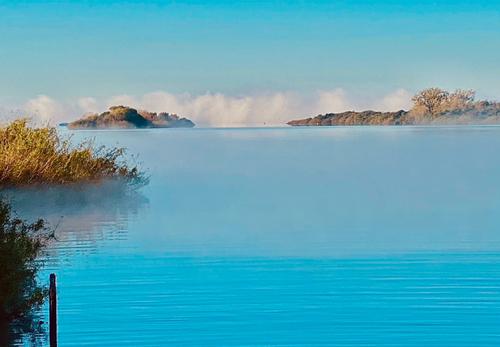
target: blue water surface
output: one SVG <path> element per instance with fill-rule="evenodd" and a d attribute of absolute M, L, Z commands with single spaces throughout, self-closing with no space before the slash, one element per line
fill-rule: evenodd
<path fill-rule="evenodd" d="M 168 129 L 73 132 L 74 139 L 93 137 L 98 144 L 126 146 L 150 175 L 150 183 L 139 191 L 123 193 L 111 184 L 73 189 L 70 193 L 55 189 L 18 194 L 16 205 L 20 214 L 47 218 L 58 225 L 58 241 L 52 245 L 43 282 L 51 271 L 58 275 L 59 305 L 59 345 L 64 346 L 479 346 L 500 346 L 500 127 L 338 127 L 328 128 L 205 129 Z"/>

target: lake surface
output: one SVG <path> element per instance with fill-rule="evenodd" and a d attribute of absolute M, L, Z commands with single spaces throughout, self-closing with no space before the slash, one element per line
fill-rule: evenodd
<path fill-rule="evenodd" d="M 19 193 L 14 201 L 20 215 L 47 218 L 58 225 L 58 241 L 53 245 L 42 281 L 47 282 L 49 272 L 57 272 L 59 295 L 59 345 L 64 346 L 308 346 L 500 346 L 500 127 L 342 127 L 334 128 L 206 129 L 163 129 L 127 131 L 75 131 L 75 139 L 95 137 L 97 143 L 125 146 L 138 157 L 150 175 L 150 184 L 136 193 L 122 191 L 112 184 L 61 191 L 57 189 Z"/>

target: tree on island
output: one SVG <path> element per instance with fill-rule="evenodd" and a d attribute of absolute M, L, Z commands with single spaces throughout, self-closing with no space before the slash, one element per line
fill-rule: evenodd
<path fill-rule="evenodd" d="M 441 89 L 437 88 L 430 88 L 422 91 L 415 95 L 412 99 L 414 103 L 414 110 L 423 110 L 423 113 L 434 116 L 439 112 L 442 105 L 447 99 L 449 97 L 449 93 Z"/>
<path fill-rule="evenodd" d="M 500 124 L 500 102 L 483 100 L 475 101 L 476 91 L 458 89 L 452 92 L 437 88 L 428 88 L 419 92 L 412 98 L 413 104 L 409 111 L 404 110 L 383 112 L 370 110 L 362 111 L 348 111 L 337 113 L 328 113 L 306 118 L 289 121 L 287 124 L 294 126 L 327 126 L 376 125 L 408 125 L 431 124 Z"/>
<path fill-rule="evenodd" d="M 455 110 L 460 109 L 464 109 L 468 108 L 472 106 L 475 100 L 476 92 L 473 90 L 466 90 L 458 89 L 449 95 L 445 105 L 445 111 Z"/>
<path fill-rule="evenodd" d="M 460 109 L 465 109 L 473 104 L 475 97 L 475 91 L 471 90 L 463 90 L 459 89 L 451 93 L 439 88 L 428 88 L 417 93 L 412 99 L 414 105 L 411 111 L 413 114 L 423 116 L 421 115 L 434 117 L 443 112 Z"/>

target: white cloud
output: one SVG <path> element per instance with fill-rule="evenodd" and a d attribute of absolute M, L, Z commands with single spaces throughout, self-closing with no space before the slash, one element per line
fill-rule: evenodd
<path fill-rule="evenodd" d="M 118 95 L 105 99 L 99 99 L 92 97 L 82 97 L 73 102 L 60 103 L 46 95 L 41 95 L 28 101 L 23 108 L 31 115 L 37 116 L 40 121 L 48 122 L 70 121 L 85 113 L 92 112 L 101 112 L 113 105 L 125 105 L 141 109 L 158 112 L 164 111 L 177 114 L 191 119 L 200 126 L 241 126 L 282 125 L 289 120 L 327 113 L 366 109 L 391 110 L 408 109 L 410 105 L 411 93 L 401 88 L 379 98 L 352 97 L 339 88 L 331 90 L 323 90 L 307 95 L 294 92 L 278 92 L 236 96 L 208 92 L 200 95 L 194 95 L 187 93 L 175 94 L 163 91 L 148 93 L 141 96 L 125 95 Z"/>
<path fill-rule="evenodd" d="M 65 115 L 65 107 L 61 104 L 48 96 L 44 95 L 40 95 L 35 98 L 27 101 L 23 108 L 28 114 L 28 115 L 36 118 L 41 121 L 45 123 L 52 123 L 61 120 Z"/>
<path fill-rule="evenodd" d="M 98 103 L 96 99 L 92 97 L 83 97 L 79 99 L 78 98 L 77 104 L 80 109 L 86 113 L 89 112 L 95 113 L 100 111 L 100 109 Z"/>
<path fill-rule="evenodd" d="M 376 109 L 386 111 L 397 111 L 403 109 L 408 110 L 411 106 L 411 102 L 412 94 L 408 91 L 404 89 L 399 89 L 383 97 L 382 101 L 377 105 Z"/>
<path fill-rule="evenodd" d="M 311 96 L 302 96 L 293 92 L 280 92 L 242 96 L 230 96 L 219 93 L 207 93 L 199 95 L 183 94 L 176 94 L 160 91 L 146 94 L 139 98 L 126 95 L 115 96 L 105 102 L 107 107 L 120 104 L 157 112 L 166 111 L 190 118 L 198 124 L 212 126 L 279 125 L 284 123 L 292 118 L 314 115 L 324 112 L 336 112 L 346 110 L 354 107 L 348 101 L 344 91 L 340 89 L 330 91 L 320 91 Z"/>
<path fill-rule="evenodd" d="M 350 103 L 344 90 L 340 89 L 337 89 L 329 91 L 322 91 L 318 92 L 316 104 L 315 109 L 315 113 L 318 114 L 332 113 L 341 112 L 353 109 L 354 105 Z"/>
<path fill-rule="evenodd" d="M 106 109 L 110 107 L 111 106 L 120 105 L 124 105 L 134 107 L 139 107 L 138 103 L 134 97 L 127 95 L 118 95 L 110 98 L 106 103 L 105 107 Z M 101 111 L 105 111 L 102 108 L 101 109 Z"/>
<path fill-rule="evenodd" d="M 206 93 L 201 95 L 181 94 L 174 94 L 160 91 L 147 94 L 139 98 L 124 96 L 114 97 L 107 101 L 107 105 L 123 104 L 156 112 L 165 111 L 178 114 L 192 119 L 196 122 L 203 125 L 222 126 L 251 125 L 259 125 L 270 121 L 276 124 L 287 120 L 293 109 L 292 105 L 295 98 L 286 93 L 276 93 L 253 96 L 229 96 L 219 93 Z"/>

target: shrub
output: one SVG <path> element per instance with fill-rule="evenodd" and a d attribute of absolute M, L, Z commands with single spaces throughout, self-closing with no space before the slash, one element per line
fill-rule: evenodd
<path fill-rule="evenodd" d="M 11 209 L 8 204 L 0 200 L 0 318 L 1 322 L 9 322 L 24 317 L 42 304 L 47 294 L 46 288 L 39 286 L 36 281 L 37 274 L 42 264 L 39 258 L 43 251 L 48 240 L 53 237 L 53 233 L 47 229 L 43 220 L 30 224 L 12 216 Z"/>
<path fill-rule="evenodd" d="M 413 116 L 435 117 L 441 113 L 452 111 L 464 110 L 474 106 L 475 95 L 475 91 L 471 90 L 464 90 L 458 89 L 451 93 L 445 90 L 438 88 L 428 88 L 417 93 L 412 99 L 414 104 L 411 112 Z"/>
<path fill-rule="evenodd" d="M 447 101 L 450 95 L 447 91 L 437 88 L 428 88 L 417 93 L 412 99 L 413 103 L 414 103 L 413 112 L 417 114 L 421 114 L 429 116 L 434 116 L 438 113 L 442 111 L 443 106 Z"/>
<path fill-rule="evenodd" d="M 0 188 L 14 186 L 45 183 L 56 184 L 97 181 L 108 178 L 117 178 L 124 179 L 132 183 L 142 183 L 146 180 L 136 166 L 131 167 L 124 161 L 124 148 L 115 148 L 97 147 L 90 141 L 83 142 L 75 146 L 71 144 L 70 138 L 61 138 L 55 128 L 50 127 L 32 128 L 28 126 L 26 118 L 14 121 L 0 130 Z"/>

